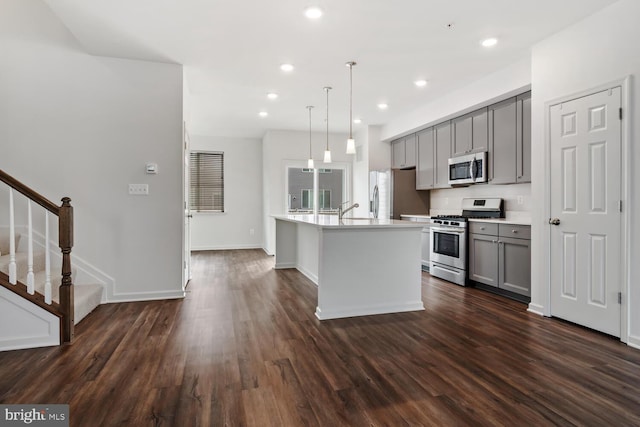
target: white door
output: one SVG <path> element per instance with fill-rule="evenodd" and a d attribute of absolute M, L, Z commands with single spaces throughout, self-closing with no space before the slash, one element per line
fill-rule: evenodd
<path fill-rule="evenodd" d="M 621 195 L 621 121 L 619 113 L 621 105 L 621 87 L 617 87 L 550 107 L 551 201 L 550 231 L 551 235 L 551 315 L 609 334 L 620 337 L 621 313 L 618 297 L 621 287 L 621 215 L 619 211 L 619 203 Z"/>
<path fill-rule="evenodd" d="M 186 128 L 186 124 L 183 124 L 183 176 L 184 187 L 183 192 L 184 224 L 183 237 L 184 235 L 183 250 L 183 265 L 184 269 L 183 274 L 183 289 L 186 287 L 192 276 L 191 271 L 191 253 L 190 222 L 192 215 L 190 209 L 190 147 L 189 136 Z"/>

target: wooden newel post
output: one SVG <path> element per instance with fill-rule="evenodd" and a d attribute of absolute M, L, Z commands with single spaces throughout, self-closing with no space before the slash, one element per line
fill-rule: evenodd
<path fill-rule="evenodd" d="M 72 199 L 65 197 L 59 211 L 59 244 L 62 254 L 62 280 L 60 288 L 60 304 L 64 314 L 63 329 L 61 332 L 62 343 L 67 343 L 72 342 L 74 337 L 74 296 L 72 279 L 71 256 L 71 252 L 73 245 L 73 208 L 70 203 Z"/>

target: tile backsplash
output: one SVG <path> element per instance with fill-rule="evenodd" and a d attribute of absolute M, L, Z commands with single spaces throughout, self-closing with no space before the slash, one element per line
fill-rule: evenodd
<path fill-rule="evenodd" d="M 525 183 L 521 184 L 499 185 L 482 184 L 478 184 L 465 187 L 459 187 L 448 189 L 430 190 L 430 215 L 447 214 L 461 214 L 461 203 L 463 198 L 494 198 L 498 197 L 504 199 L 504 205 L 507 218 L 512 217 L 523 217 L 530 216 L 531 208 L 531 183 Z"/>

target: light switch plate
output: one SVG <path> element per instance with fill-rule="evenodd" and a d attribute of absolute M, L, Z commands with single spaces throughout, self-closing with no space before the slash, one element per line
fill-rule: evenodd
<path fill-rule="evenodd" d="M 129 195 L 148 195 L 149 193 L 149 188 L 148 184 L 129 184 Z"/>

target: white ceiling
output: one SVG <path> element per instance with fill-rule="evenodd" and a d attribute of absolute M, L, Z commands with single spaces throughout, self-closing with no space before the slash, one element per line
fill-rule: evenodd
<path fill-rule="evenodd" d="M 354 117 L 361 117 L 364 123 L 354 126 L 354 131 L 367 124 L 382 124 L 529 55 L 533 44 L 615 1 L 611 0 L 316 0 L 44 0 L 91 54 L 183 64 L 188 88 L 186 96 L 190 111 L 190 130 L 192 134 L 261 138 L 267 129 L 308 130 L 307 104 L 316 106 L 313 115 L 314 130 L 324 130 L 325 96 L 322 88 L 328 85 L 334 88 L 330 93 L 330 131 L 345 133 L 348 129 L 348 69 L 344 63 L 354 59 Z M 326 11 L 321 19 L 312 22 L 303 15 L 304 8 L 313 2 Z M 480 47 L 480 40 L 490 36 L 499 38 L 499 44 L 490 49 Z M 296 68 L 290 75 L 280 71 L 279 65 L 286 62 L 294 64 Z M 427 78 L 429 85 L 421 89 L 414 87 L 413 80 Z M 271 90 L 281 96 L 273 102 L 265 98 Z M 375 106 L 380 102 L 388 102 L 389 110 L 382 112 Z M 268 118 L 257 117 L 260 110 L 268 111 Z"/>

